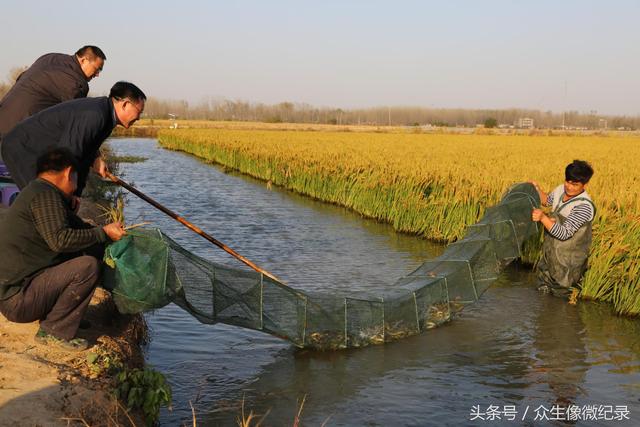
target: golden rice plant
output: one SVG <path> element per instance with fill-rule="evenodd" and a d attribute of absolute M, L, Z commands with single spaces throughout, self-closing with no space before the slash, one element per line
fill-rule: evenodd
<path fill-rule="evenodd" d="M 414 233 L 439 241 L 450 242 L 463 236 L 467 225 L 475 223 L 483 214 L 486 207 L 498 202 L 503 192 L 513 183 L 535 179 L 549 191 L 564 181 L 564 167 L 574 159 L 586 159 L 594 166 L 595 174 L 588 188 L 597 206 L 590 269 L 584 280 L 583 296 L 612 302 L 619 313 L 640 314 L 640 294 L 636 272 L 640 243 L 638 226 L 630 219 L 640 217 L 640 200 L 637 196 L 636 177 L 640 162 L 640 137 L 622 136 L 474 135 L 316 131 L 243 129 L 183 129 L 162 130 L 159 135 L 160 143 L 166 148 L 184 151 L 266 181 L 321 200 L 345 206 L 366 216 L 390 223 L 399 231 Z M 530 261 L 535 260 L 537 244 L 526 249 Z"/>

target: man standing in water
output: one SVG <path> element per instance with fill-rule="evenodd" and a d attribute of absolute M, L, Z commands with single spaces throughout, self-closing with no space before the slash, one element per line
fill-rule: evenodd
<path fill-rule="evenodd" d="M 539 290 L 559 296 L 570 297 L 570 302 L 575 303 L 580 287 L 580 283 L 588 264 L 588 258 L 592 237 L 592 224 L 595 214 L 595 206 L 585 188 L 594 173 L 592 168 L 586 161 L 575 160 L 565 168 L 565 183 L 557 187 L 550 193 L 545 193 L 535 181 L 531 181 L 537 190 L 543 205 L 552 207 L 550 215 L 545 214 L 541 209 L 534 209 L 532 213 L 532 220 L 543 224 L 545 232 L 542 257 L 538 265 Z"/>

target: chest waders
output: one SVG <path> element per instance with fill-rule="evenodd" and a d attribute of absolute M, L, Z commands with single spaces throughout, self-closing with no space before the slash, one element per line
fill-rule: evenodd
<path fill-rule="evenodd" d="M 592 218 L 578 229 L 572 237 L 565 241 L 560 240 L 554 237 L 546 230 L 542 249 L 542 257 L 538 264 L 538 279 L 541 285 L 548 285 L 554 294 L 564 295 L 568 296 L 571 292 L 571 288 L 579 288 L 582 277 L 587 268 L 589 251 L 592 239 Z M 577 202 L 593 204 L 592 200 L 582 197 L 576 197 L 564 203 L 559 203 L 549 216 L 562 224 L 567 220 L 565 214 L 571 211 L 566 207 L 571 207 Z"/>

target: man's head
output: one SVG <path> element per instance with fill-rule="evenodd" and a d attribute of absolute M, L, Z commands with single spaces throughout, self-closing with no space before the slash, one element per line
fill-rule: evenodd
<path fill-rule="evenodd" d="M 565 181 L 564 186 L 565 194 L 571 197 L 575 196 L 583 192 L 586 185 L 592 177 L 594 172 L 592 167 L 588 162 L 580 160 L 575 160 L 565 168 Z"/>
<path fill-rule="evenodd" d="M 39 157 L 36 164 L 38 177 L 46 180 L 54 185 L 66 195 L 71 197 L 77 188 L 77 168 L 78 166 L 77 161 L 70 150 L 65 148 L 52 148 Z"/>
<path fill-rule="evenodd" d="M 128 129 L 134 122 L 140 118 L 145 106 L 146 96 L 138 87 L 131 83 L 123 81 L 118 81 L 111 89 L 109 96 L 112 100 L 116 114 L 117 119 L 119 124 Z"/>
<path fill-rule="evenodd" d="M 103 68 L 106 57 L 102 50 L 96 46 L 87 45 L 82 47 L 75 53 L 76 57 L 85 76 L 88 82 L 95 77 L 98 77 Z"/>

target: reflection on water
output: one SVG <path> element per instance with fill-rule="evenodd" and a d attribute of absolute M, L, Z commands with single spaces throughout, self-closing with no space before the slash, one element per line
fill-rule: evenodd
<path fill-rule="evenodd" d="M 174 413 L 162 413 L 163 424 L 175 425 L 190 418 L 189 400 L 194 403 L 200 425 L 235 425 L 242 401 L 256 413 L 269 413 L 263 425 L 291 425 L 300 399 L 306 396 L 302 419 L 308 425 L 320 425 L 329 417 L 328 425 L 468 425 L 473 405 L 514 405 L 521 413 L 527 407 L 576 404 L 628 405 L 632 417 L 640 414 L 640 322 L 613 317 L 606 306 L 584 303 L 575 308 L 535 291 L 534 275 L 514 267 L 507 270 L 477 304 L 467 307 L 460 317 L 448 325 L 395 343 L 354 350 L 324 353 L 296 350 L 290 345 L 268 335 L 224 325 L 204 326 L 173 305 L 148 316 L 153 341 L 147 350 L 148 362 L 169 375 L 174 391 Z M 396 234 L 390 227 L 366 220 L 339 207 L 326 205 L 276 189 L 269 191 L 264 183 L 225 173 L 190 156 L 158 149 L 152 140 L 116 140 L 111 143 L 117 153 L 147 156 L 148 162 L 124 166 L 126 178 L 154 197 L 293 286 L 327 292 L 369 291 L 383 288 L 430 257 L 438 255 L 443 248 L 411 236 Z M 234 265 L 234 261 L 191 232 L 131 196 L 126 214 L 130 222 L 150 220 L 190 250 L 202 256 Z M 534 423 L 532 414 L 523 423 Z M 633 425 L 631 420 L 614 425 Z"/>
<path fill-rule="evenodd" d="M 538 381 L 548 385 L 555 398 L 553 402 L 563 407 L 575 404 L 579 396 L 584 394 L 581 385 L 584 381 L 588 366 L 586 362 L 587 352 L 585 348 L 585 340 L 586 330 L 577 309 L 567 304 L 543 304 L 537 315 L 533 345 L 536 350 L 534 368 L 539 374 Z"/>

